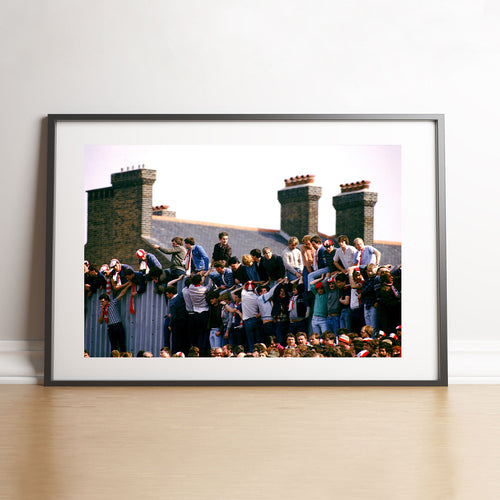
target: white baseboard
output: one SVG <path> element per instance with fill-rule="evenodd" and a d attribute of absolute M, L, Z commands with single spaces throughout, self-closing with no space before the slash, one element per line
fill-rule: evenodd
<path fill-rule="evenodd" d="M 449 384 L 500 384 L 500 341 L 453 341 L 449 343 L 448 358 Z M 37 384 L 43 382 L 44 347 L 44 341 L 40 340 L 34 341 L 12 341 L 0 340 L 0 384 Z"/>
<path fill-rule="evenodd" d="M 22 341 L 0 340 L 0 384 L 34 384 L 41 383 L 43 379 L 44 351 L 44 341 L 40 340 L 36 341 Z"/>

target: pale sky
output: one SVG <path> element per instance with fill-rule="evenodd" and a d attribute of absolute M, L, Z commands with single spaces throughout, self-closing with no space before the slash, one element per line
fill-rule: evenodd
<path fill-rule="evenodd" d="M 322 197 L 319 201 L 319 231 L 331 235 L 335 234 L 335 211 L 332 205 L 332 197 L 340 193 L 340 184 L 366 180 L 371 181 L 370 190 L 378 193 L 378 201 L 375 207 L 374 240 L 401 242 L 401 148 L 397 146 L 328 146 L 293 145 L 289 146 L 235 145 L 228 146 L 212 145 L 116 146 L 90 145 L 85 147 L 85 190 L 111 186 L 111 174 L 130 167 L 143 166 L 157 171 L 157 179 L 153 187 L 153 205 L 169 205 L 179 219 L 213 222 L 223 224 L 274 229 L 280 229 L 280 206 L 276 193 L 285 186 L 284 180 L 297 175 L 315 175 L 315 185 L 322 187 Z"/>

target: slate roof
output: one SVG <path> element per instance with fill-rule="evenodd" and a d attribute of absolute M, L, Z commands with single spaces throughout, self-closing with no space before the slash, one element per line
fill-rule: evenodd
<path fill-rule="evenodd" d="M 224 225 L 213 223 L 183 220 L 164 216 L 153 216 L 152 227 L 152 238 L 148 238 L 149 241 L 164 247 L 171 247 L 171 241 L 173 237 L 179 236 L 183 238 L 193 237 L 196 243 L 203 247 L 211 260 L 214 245 L 219 242 L 218 235 L 222 230 L 229 233 L 229 244 L 232 249 L 232 255 L 237 257 L 241 260 L 242 254 L 249 254 L 250 250 L 257 248 L 261 249 L 266 246 L 270 247 L 274 254 L 280 255 L 287 245 L 287 240 L 281 235 L 280 231 L 260 228 L 250 228 Z"/>
<path fill-rule="evenodd" d="M 164 247 L 171 247 L 171 241 L 173 237 L 179 236 L 183 238 L 193 237 L 196 243 L 203 247 L 211 260 L 214 245 L 219 242 L 218 235 L 222 230 L 229 233 L 229 244 L 232 248 L 232 255 L 237 257 L 241 260 L 242 255 L 247 254 L 254 248 L 261 249 L 266 246 L 270 247 L 273 253 L 280 256 L 287 245 L 287 239 L 283 237 L 279 230 L 233 226 L 215 223 L 183 220 L 174 217 L 158 216 L 152 216 L 152 237 L 146 240 Z M 382 253 L 381 264 L 391 264 L 395 266 L 401 264 L 401 247 L 399 243 L 376 241 L 372 245 Z M 320 233 L 321 238 L 325 239 L 329 236 Z"/>

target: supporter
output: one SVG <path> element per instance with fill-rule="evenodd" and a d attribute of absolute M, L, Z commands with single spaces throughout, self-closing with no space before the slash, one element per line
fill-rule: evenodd
<path fill-rule="evenodd" d="M 291 295 L 285 283 L 278 279 L 278 283 L 274 290 L 272 299 L 273 303 L 272 310 L 272 316 L 274 321 L 276 334 L 281 343 L 285 336 L 290 330 L 289 313 L 289 304 Z"/>
<path fill-rule="evenodd" d="M 202 276 L 198 274 L 191 278 L 191 283 L 188 288 L 187 294 L 188 293 L 193 310 L 192 323 L 190 326 L 190 344 L 198 347 L 203 355 L 207 354 L 208 350 L 208 332 L 207 327 L 208 321 L 209 307 L 206 298 L 206 293 L 211 289 L 207 286 L 202 285 Z"/>
<path fill-rule="evenodd" d="M 184 243 L 187 250 L 186 256 L 184 260 L 186 269 L 186 273 L 188 276 L 192 274 L 199 273 L 203 275 L 207 273 L 209 268 L 209 259 L 207 254 L 203 247 L 200 245 L 195 244 L 195 238 L 189 237 L 184 239 Z"/>
<path fill-rule="evenodd" d="M 339 271 L 347 275 L 349 268 L 355 265 L 355 261 L 354 257 L 356 253 L 356 248 L 350 245 L 348 237 L 344 235 L 340 235 L 337 239 L 339 246 L 335 253 L 334 258 L 334 264 Z"/>
<path fill-rule="evenodd" d="M 328 328 L 327 319 L 328 315 L 327 311 L 328 297 L 325 291 L 321 276 L 311 282 L 314 299 L 313 314 L 311 324 L 312 332 L 323 334 Z"/>
<path fill-rule="evenodd" d="M 394 332 L 396 328 L 401 322 L 401 295 L 394 285 L 392 276 L 388 271 L 380 275 L 380 286 L 376 291 L 377 301 L 376 306 L 378 325 L 383 331 L 390 332 Z"/>
<path fill-rule="evenodd" d="M 325 257 L 326 248 L 322 243 L 321 238 L 317 235 L 311 236 L 311 243 L 314 250 L 315 251 L 312 265 L 313 271 L 309 273 L 307 287 L 308 291 L 311 290 L 311 283 L 315 280 L 320 276 L 329 272 L 326 262 Z M 326 240 L 329 242 L 331 240 Z"/>
<path fill-rule="evenodd" d="M 215 348 L 217 349 L 222 347 L 223 339 L 224 327 L 222 319 L 222 314 L 223 306 L 220 302 L 218 293 L 214 291 L 210 291 L 207 295 L 209 310 L 207 328 L 209 332 L 209 340 L 210 348 Z"/>
<path fill-rule="evenodd" d="M 264 282 L 268 281 L 268 276 L 266 270 L 265 270 L 263 261 L 262 256 L 262 252 L 258 249 L 255 248 L 250 251 L 250 254 L 253 260 L 258 273 L 260 278 L 259 281 Z"/>
<path fill-rule="evenodd" d="M 108 336 L 111 346 L 111 350 L 118 350 L 122 352 L 126 351 L 126 342 L 125 331 L 121 319 L 120 301 L 131 286 L 131 282 L 125 284 L 117 298 L 110 300 L 110 298 L 107 294 L 103 294 L 99 297 L 101 308 L 100 316 L 99 316 L 98 321 L 101 325 L 104 321 L 107 326 Z"/>
<path fill-rule="evenodd" d="M 175 286 L 168 286 L 165 293 L 168 300 L 168 309 L 169 325 L 168 329 L 170 333 L 170 342 L 164 344 L 169 346 L 172 352 L 183 351 L 187 356 L 190 345 L 188 330 L 187 310 L 183 294 L 179 294 Z"/>
<path fill-rule="evenodd" d="M 309 273 L 313 272 L 313 266 L 315 250 L 311 242 L 311 235 L 305 235 L 302 239 L 302 244 L 300 248 L 302 256 L 304 266 L 302 271 L 303 277 L 303 282 L 306 287 L 307 292 L 308 278 Z"/>
<path fill-rule="evenodd" d="M 264 285 L 258 286 L 256 290 L 258 295 L 257 303 L 259 309 L 260 319 L 262 323 L 262 334 L 264 338 L 275 335 L 276 334 L 275 323 L 273 317 L 273 295 L 276 288 L 277 284 L 270 289 L 269 285 L 265 284 Z M 283 338 L 279 340 L 283 343 Z"/>
<path fill-rule="evenodd" d="M 209 278 L 213 281 L 212 282 L 221 292 L 230 288 L 234 285 L 233 272 L 229 269 L 225 267 L 225 261 L 219 261 L 214 262 L 215 271 L 209 274 Z"/>
<path fill-rule="evenodd" d="M 211 265 L 215 267 L 215 262 L 223 260 L 227 263 L 232 254 L 232 250 L 228 243 L 229 237 L 228 233 L 223 231 L 219 233 L 218 237 L 220 242 L 216 244 L 213 249 Z"/>
<path fill-rule="evenodd" d="M 261 278 L 258 271 L 257 266 L 253 258 L 250 254 L 246 254 L 242 256 L 241 262 L 245 266 L 246 270 L 249 280 L 253 281 L 256 283 L 261 283 Z"/>
<path fill-rule="evenodd" d="M 380 264 L 381 253 L 376 249 L 372 246 L 365 246 L 364 241 L 360 238 L 356 238 L 354 241 L 354 245 L 357 250 L 354 255 L 354 260 L 356 268 L 363 268 L 371 263 L 377 266 Z"/>
<path fill-rule="evenodd" d="M 362 284 L 364 280 L 360 271 L 356 270 L 352 266 L 352 271 L 349 271 L 349 279 L 351 296 L 350 297 L 350 313 L 351 325 L 350 329 L 355 332 L 359 332 L 364 324 L 364 311 L 363 306 L 360 300 L 361 290 L 362 287 L 357 287 Z"/>
<path fill-rule="evenodd" d="M 226 330 L 225 339 L 227 339 L 228 343 L 232 345 L 240 345 L 245 343 L 245 334 L 243 322 L 243 318 L 241 300 L 241 290 L 233 295 L 231 293 L 231 302 L 223 307 L 231 314 L 230 320 L 227 325 Z"/>
<path fill-rule="evenodd" d="M 377 318 L 375 305 L 377 300 L 376 293 L 376 285 L 378 284 L 378 280 L 376 276 L 377 270 L 377 266 L 371 262 L 363 269 L 364 273 L 364 281 L 357 283 L 351 278 L 355 267 L 349 269 L 350 283 L 352 288 L 361 290 L 361 300 L 364 310 L 364 316 L 365 324 L 372 326 L 375 335 L 377 332 Z"/>
<path fill-rule="evenodd" d="M 285 278 L 285 269 L 282 258 L 274 255 L 269 247 L 264 247 L 262 251 L 264 257 L 263 262 L 263 266 L 268 277 L 270 281 L 270 286 L 272 286 L 281 278 Z"/>
<path fill-rule="evenodd" d="M 170 358 L 171 356 L 171 352 L 169 348 L 165 346 L 165 347 L 162 348 L 160 352 L 160 357 L 165 358 Z"/>
<path fill-rule="evenodd" d="M 260 315 L 258 305 L 258 296 L 256 293 L 256 285 L 251 281 L 246 282 L 241 291 L 241 297 L 243 321 L 246 335 L 245 347 L 249 348 L 255 344 L 261 337 L 261 331 L 259 317 Z"/>
<path fill-rule="evenodd" d="M 157 280 L 162 276 L 163 270 L 161 264 L 154 254 L 148 253 L 144 249 L 139 249 L 136 253 L 137 257 L 139 261 L 139 267 L 140 271 L 144 274 L 147 281 Z"/>
<path fill-rule="evenodd" d="M 291 237 L 288 241 L 288 247 L 283 250 L 282 257 L 286 272 L 286 277 L 291 281 L 296 279 L 302 277 L 302 271 L 304 266 L 301 251 L 297 248 L 299 241 L 297 237 Z"/>
<path fill-rule="evenodd" d="M 159 245 L 153 245 L 154 248 L 167 255 L 171 255 L 171 261 L 168 269 L 164 270 L 164 275 L 158 281 L 168 282 L 175 279 L 183 277 L 186 273 L 186 268 L 184 262 L 187 251 L 183 244 L 183 239 L 180 237 L 174 237 L 171 241 L 173 247 L 169 248 L 160 247 Z M 182 286 L 182 284 L 180 280 L 177 287 L 179 293 Z"/>
<path fill-rule="evenodd" d="M 249 279 L 245 266 L 242 266 L 239 260 L 236 256 L 232 256 L 228 261 L 228 265 L 231 269 L 234 282 L 238 285 L 242 285 L 248 281 Z"/>
<path fill-rule="evenodd" d="M 112 287 L 115 292 L 118 292 L 127 285 L 127 281 L 125 277 L 125 271 L 128 270 L 134 271 L 132 267 L 126 264 L 122 264 L 118 259 L 112 259 L 109 264 L 111 283 Z"/>
<path fill-rule="evenodd" d="M 306 303 L 303 296 L 304 286 L 302 283 L 293 283 L 292 288 L 292 294 L 290 298 L 288 306 L 291 332 L 295 334 L 300 331 L 307 331 L 306 308 Z"/>

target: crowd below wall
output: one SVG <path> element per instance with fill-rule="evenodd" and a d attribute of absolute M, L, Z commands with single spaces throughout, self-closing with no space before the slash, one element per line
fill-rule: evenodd
<path fill-rule="evenodd" d="M 323 240 L 317 235 L 305 235 L 300 246 L 297 238 L 290 238 L 289 245 L 281 255 L 273 255 L 271 248 L 253 249 L 240 258 L 232 255 L 228 234 L 222 232 L 210 258 L 206 251 L 191 238 L 174 237 L 169 247 L 159 247 L 154 250 L 168 256 L 172 262 L 168 268 L 163 268 L 154 254 L 138 249 L 136 266 L 127 265 L 110 256 L 110 263 L 100 266 L 85 261 L 85 356 L 144 357 L 401 357 L 401 267 L 384 264 L 380 252 L 357 238 L 352 247 L 345 236 Z M 114 316 L 113 308 L 117 309 L 118 317 Z"/>

